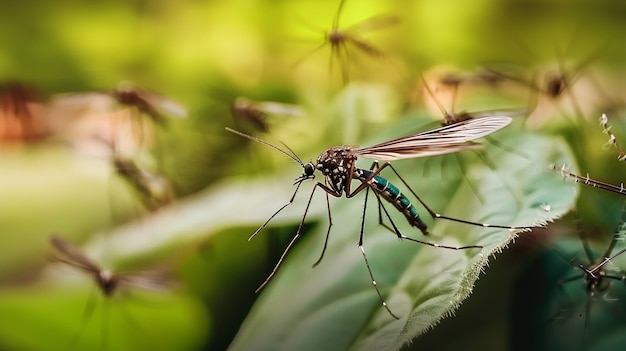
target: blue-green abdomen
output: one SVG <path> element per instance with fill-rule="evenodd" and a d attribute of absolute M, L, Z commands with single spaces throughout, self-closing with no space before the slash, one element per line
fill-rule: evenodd
<path fill-rule="evenodd" d="M 410 201 L 399 189 L 386 179 L 379 175 L 374 176 L 368 180 L 372 175 L 372 171 L 357 168 L 355 172 L 361 182 L 367 181 L 371 188 L 378 192 L 382 197 L 390 203 L 405 216 L 411 225 L 417 227 L 425 234 L 427 233 L 427 226 L 421 219 L 415 208 Z"/>

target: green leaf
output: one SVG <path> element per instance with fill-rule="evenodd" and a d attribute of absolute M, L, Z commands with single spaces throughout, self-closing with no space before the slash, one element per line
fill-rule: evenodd
<path fill-rule="evenodd" d="M 275 278 L 263 292 L 231 345 L 231 350 L 300 350 L 315 349 L 394 350 L 399 349 L 452 313 L 469 294 L 489 258 L 504 249 L 516 235 L 507 229 L 483 228 L 439 219 L 431 228 L 432 237 L 418 239 L 454 246 L 480 244 L 485 249 L 446 250 L 394 239 L 394 234 L 376 223 L 375 197 L 370 196 L 369 210 L 364 232 L 364 244 L 374 276 L 391 310 L 401 317 L 399 321 L 391 317 L 382 306 L 371 283 L 357 245 L 363 208 L 363 195 L 348 200 L 344 198 L 331 202 L 333 225 L 326 255 L 320 265 L 312 269 L 311 265 L 319 257 L 327 227 L 322 224 L 291 252 Z M 486 223 L 520 226 L 542 225 L 566 213 L 573 206 L 577 192 L 575 184 L 563 181 L 558 174 L 548 171 L 548 164 L 555 163 L 575 164 L 569 151 L 561 139 L 517 132 L 508 134 L 503 144 L 512 145 L 529 156 L 524 158 L 497 147 L 487 147 L 487 156 L 498 167 L 495 171 L 477 162 L 465 168 L 465 179 L 452 175 L 448 181 L 442 182 L 442 172 L 429 171 L 430 175 L 418 175 L 428 159 L 397 162 L 399 172 L 429 206 L 445 215 Z M 394 221 L 405 235 L 420 237 L 420 233 L 404 224 L 402 216 L 395 216 Z M 406 132 L 408 123 L 418 125 L 415 121 L 407 119 L 395 128 L 395 135 Z M 320 195 L 312 201 L 324 203 Z"/>

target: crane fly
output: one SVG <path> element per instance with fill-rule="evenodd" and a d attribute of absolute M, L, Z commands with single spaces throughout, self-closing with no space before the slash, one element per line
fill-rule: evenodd
<path fill-rule="evenodd" d="M 394 232 L 398 238 L 434 247 L 454 250 L 483 248 L 479 245 L 474 245 L 458 247 L 442 245 L 419 240 L 403 235 L 394 223 L 381 198 L 390 204 L 403 215 L 410 225 L 418 228 L 425 236 L 429 233 L 427 227 L 410 201 L 397 187 L 380 175 L 382 170 L 390 168 L 411 193 L 434 219 L 440 218 L 476 226 L 520 230 L 525 228 L 474 222 L 442 215 L 430 209 L 412 189 L 389 162 L 393 160 L 439 155 L 477 148 L 481 145 L 471 141 L 495 132 L 510 124 L 512 118 L 505 116 L 491 116 L 463 121 L 456 124 L 383 142 L 369 147 L 359 148 L 348 146 L 338 146 L 332 147 L 321 153 L 315 162 L 311 161 L 304 163 L 290 148 L 286 151 L 261 139 L 227 128 L 228 131 L 268 146 L 291 158 L 302 167 L 303 173 L 294 180 L 295 189 L 291 198 L 262 224 L 248 239 L 251 240 L 264 229 L 275 216 L 292 203 L 303 181 L 314 179 L 316 171 L 320 172 L 324 179 L 323 183 L 318 181 L 313 188 L 297 231 L 270 274 L 257 290 L 258 293 L 273 278 L 287 254 L 301 235 L 302 230 L 315 190 L 320 189 L 325 192 L 329 222 L 324 244 L 320 257 L 313 266 L 321 262 L 327 247 L 332 220 L 328 196 L 352 198 L 365 189 L 365 203 L 358 244 L 366 265 L 371 281 L 383 306 L 393 318 L 400 319 L 388 307 L 376 283 L 363 246 L 364 220 L 369 190 L 373 190 L 379 205 L 379 223 Z M 356 163 L 358 156 L 376 160 L 369 169 L 357 168 Z M 391 224 L 391 228 L 383 223 L 381 208 Z M 352 190 L 352 180 L 361 182 Z M 382 165 L 378 165 L 378 160 L 386 161 Z"/>

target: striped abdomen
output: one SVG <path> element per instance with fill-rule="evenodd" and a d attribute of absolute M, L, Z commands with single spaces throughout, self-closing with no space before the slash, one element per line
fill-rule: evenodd
<path fill-rule="evenodd" d="M 410 224 L 420 229 L 424 235 L 428 234 L 427 226 L 421 219 L 415 208 L 408 199 L 399 189 L 386 179 L 378 175 L 374 175 L 368 182 L 371 188 L 379 194 L 405 216 Z M 355 172 L 356 178 L 363 182 L 364 182 L 372 175 L 372 171 L 361 169 L 356 169 Z"/>

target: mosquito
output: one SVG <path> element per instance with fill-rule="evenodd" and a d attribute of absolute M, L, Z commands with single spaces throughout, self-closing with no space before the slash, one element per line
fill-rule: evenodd
<path fill-rule="evenodd" d="M 55 262 L 60 262 L 75 268 L 91 276 L 94 282 L 104 298 L 108 300 L 112 299 L 123 286 L 133 286 L 155 290 L 162 290 L 165 285 L 163 277 L 152 273 L 144 273 L 141 275 L 135 275 L 116 273 L 110 270 L 102 268 L 90 259 L 79 249 L 67 241 L 56 235 L 50 236 L 50 243 L 55 251 L 54 255 L 49 258 Z M 84 324 L 93 313 L 95 302 L 93 298 L 89 298 L 83 317 Z M 106 326 L 103 324 L 103 336 L 106 335 Z"/>
<path fill-rule="evenodd" d="M 12 82 L 0 85 L 0 144 L 7 143 L 31 142 L 41 140 L 50 134 L 45 122 L 41 116 L 42 105 L 41 101 L 32 88 L 17 82 Z"/>
<path fill-rule="evenodd" d="M 483 248 L 479 245 L 456 247 L 427 242 L 404 236 L 394 223 L 381 198 L 392 205 L 396 210 L 402 214 L 410 225 L 417 228 L 425 235 L 429 234 L 427 227 L 410 201 L 396 186 L 380 175 L 382 170 L 390 168 L 410 192 L 434 219 L 440 218 L 466 224 L 488 228 L 499 228 L 513 230 L 523 230 L 528 228 L 497 225 L 474 222 L 442 215 L 434 211 L 417 195 L 389 162 L 393 160 L 439 155 L 477 148 L 481 145 L 471 141 L 498 131 L 511 123 L 511 118 L 506 116 L 490 116 L 463 121 L 456 124 L 383 142 L 369 147 L 359 148 L 348 146 L 338 146 L 332 147 L 321 153 L 315 162 L 311 161 L 304 163 L 288 146 L 286 151 L 261 139 L 227 128 L 228 131 L 270 147 L 294 160 L 303 168 L 303 173 L 294 180 L 295 189 L 290 199 L 264 222 L 247 240 L 251 240 L 259 234 L 275 216 L 292 203 L 303 181 L 314 179 L 317 170 L 324 176 L 324 183 L 317 181 L 312 190 L 303 215 L 296 233 L 286 248 L 272 271 L 256 292 L 264 288 L 274 276 L 288 253 L 300 236 L 315 190 L 320 189 L 325 192 L 329 222 L 324 244 L 320 257 L 313 265 L 314 267 L 321 262 L 327 247 L 332 221 L 329 196 L 352 198 L 365 189 L 365 203 L 358 243 L 374 288 L 383 306 L 393 318 L 400 319 L 388 307 L 379 289 L 370 267 L 363 244 L 364 224 L 367 196 L 371 189 L 376 196 L 379 206 L 379 223 L 394 232 L 398 238 L 434 247 L 454 250 Z M 370 169 L 363 169 L 356 166 L 357 157 L 375 159 Z M 391 228 L 383 223 L 381 209 L 391 224 Z M 352 190 L 352 180 L 361 182 Z M 386 161 L 381 165 L 378 164 L 378 160 Z"/>
<path fill-rule="evenodd" d="M 111 164 L 117 173 L 137 194 L 144 207 L 150 211 L 155 211 L 171 203 L 175 200 L 175 194 L 172 186 L 169 180 L 164 176 L 150 170 L 140 165 L 134 160 L 128 156 L 124 156 L 117 148 L 115 142 L 101 138 L 95 138 L 95 140 L 100 142 L 107 147 Z"/>
<path fill-rule="evenodd" d="M 299 117 L 303 115 L 303 111 L 299 106 L 295 105 L 271 101 L 256 101 L 243 97 L 237 97 L 230 105 L 231 112 L 234 117 L 239 120 L 244 120 L 250 122 L 257 129 L 263 132 L 267 132 L 269 129 L 269 125 L 267 119 L 271 115 L 295 117 Z"/>
<path fill-rule="evenodd" d="M 450 109 L 446 109 L 436 97 L 434 92 L 429 85 L 424 77 L 425 76 L 421 76 L 422 82 L 426 91 L 441 112 L 443 119 L 440 126 L 449 126 L 469 120 L 477 118 L 506 114 L 508 116 L 521 115 L 526 113 L 526 109 L 514 109 L 487 111 L 473 112 L 462 111 L 460 112 L 454 112 L 458 89 L 462 81 L 456 81 L 450 80 L 448 85 L 452 90 L 452 98 L 451 96 L 452 105 Z M 517 151 L 501 143 L 486 134 L 485 139 L 492 144 L 505 150 L 525 158 L 529 157 L 525 154 L 521 154 Z M 496 171 L 495 166 L 488 158 L 484 151 L 480 150 L 477 153 L 480 158 L 492 171 Z M 478 192 L 473 186 L 470 181 L 466 178 L 468 184 L 481 202 L 483 201 Z M 460 167 L 464 171 L 465 166 L 463 161 L 459 155 L 455 154 L 456 159 Z M 513 193 L 513 189 L 509 189 Z"/>
<path fill-rule="evenodd" d="M 384 52 L 368 41 L 357 35 L 364 32 L 382 29 L 399 23 L 399 19 L 395 16 L 389 15 L 377 15 L 364 20 L 343 29 L 339 29 L 339 20 L 345 4 L 345 0 L 341 0 L 337 11 L 333 19 L 331 29 L 324 33 L 323 42 L 316 48 L 307 55 L 307 57 L 311 55 L 327 45 L 329 45 L 331 50 L 331 55 L 329 65 L 332 72 L 332 63 L 335 58 L 340 64 L 341 75 L 343 83 L 347 84 L 349 80 L 348 68 L 347 61 L 349 57 L 349 45 L 370 57 L 380 59 L 387 57 Z"/>
<path fill-rule="evenodd" d="M 174 192 L 169 181 L 165 177 L 142 168 L 134 160 L 118 156 L 114 156 L 112 162 L 117 172 L 138 194 L 144 206 L 150 211 L 154 211 L 174 201 Z"/>
<path fill-rule="evenodd" d="M 556 106 L 564 101 L 565 97 L 569 100 L 577 119 L 582 121 L 584 118 L 584 114 L 577 98 L 573 91 L 574 84 L 581 78 L 583 71 L 597 58 L 597 53 L 588 56 L 571 65 L 566 65 L 564 55 L 555 43 L 554 49 L 556 60 L 556 68 L 532 73 L 529 78 L 521 74 L 512 73 L 490 68 L 487 68 L 488 71 L 501 77 L 530 88 L 534 95 L 531 94 L 529 105 L 537 107 L 536 94 L 545 97 Z M 535 56 L 531 51 L 527 49 L 531 56 Z"/>
<path fill-rule="evenodd" d="M 608 246 L 604 251 L 601 257 L 595 259 L 587 240 L 579 231 L 580 238 L 584 249 L 587 262 L 573 264 L 576 268 L 580 269 L 581 273 L 564 279 L 560 281 L 560 285 L 575 281 L 583 281 L 587 297 L 585 305 L 584 319 L 583 350 L 587 349 L 587 345 L 589 340 L 589 329 L 591 305 L 592 301 L 596 294 L 605 293 L 611 288 L 613 281 L 626 282 L 626 276 L 623 274 L 617 274 L 608 270 L 606 265 L 614 259 L 626 252 L 626 247 L 614 253 L 614 251 L 618 243 L 623 242 L 626 234 L 626 211 L 622 211 L 622 217 L 615 231 L 612 239 Z"/>
<path fill-rule="evenodd" d="M 182 105 L 151 90 L 142 88 L 135 86 L 128 82 L 121 82 L 117 88 L 109 94 L 120 104 L 127 107 L 134 108 L 140 113 L 144 114 L 157 124 L 164 125 L 168 122 L 165 116 L 169 116 L 183 118 L 187 116 L 187 111 Z"/>

